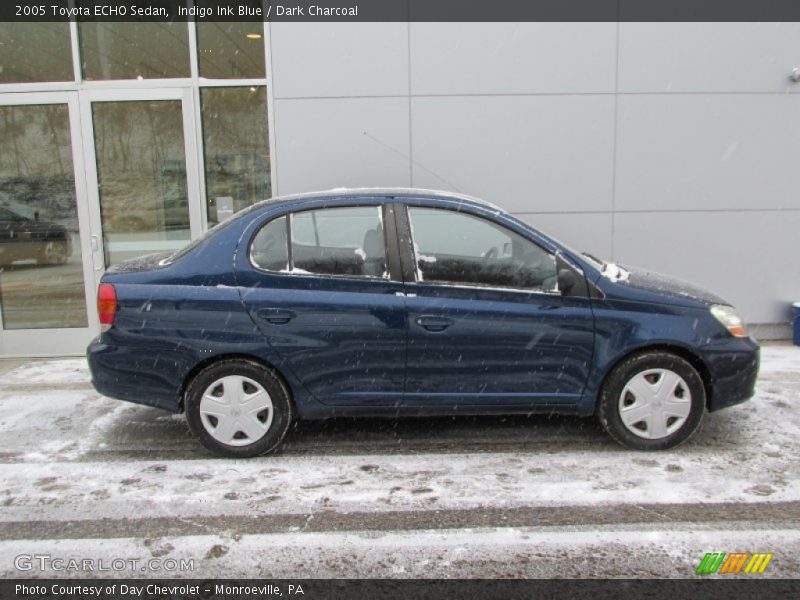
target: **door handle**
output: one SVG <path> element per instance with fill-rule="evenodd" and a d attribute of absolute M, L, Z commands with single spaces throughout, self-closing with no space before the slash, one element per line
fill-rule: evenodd
<path fill-rule="evenodd" d="M 265 308 L 257 311 L 256 314 L 259 318 L 267 321 L 273 324 L 285 324 L 297 316 L 295 312 L 287 309 L 273 308 Z"/>
<path fill-rule="evenodd" d="M 422 315 L 415 318 L 415 323 L 419 326 L 429 331 L 436 332 L 444 331 L 453 324 L 453 320 L 445 317 L 441 317 L 426 315 Z"/>

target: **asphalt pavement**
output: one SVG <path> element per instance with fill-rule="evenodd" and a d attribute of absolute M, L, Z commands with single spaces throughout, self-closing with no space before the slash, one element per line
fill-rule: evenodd
<path fill-rule="evenodd" d="M 781 344 L 765 346 L 758 395 L 746 404 L 708 415 L 700 433 L 686 445 L 663 453 L 638 453 L 619 448 L 592 419 L 552 416 L 378 420 L 343 419 L 296 423 L 279 453 L 246 461 L 214 458 L 193 439 L 180 415 L 104 398 L 91 389 L 84 359 L 0 361 L 0 572 L 5 577 L 145 576 L 321 577 L 692 577 L 705 552 L 766 552 L 774 555 L 765 573 L 746 577 L 797 577 L 800 572 L 800 348 Z M 93 572 L 64 568 L 70 559 L 90 562 Z M 35 555 L 64 560 L 61 570 Z"/>

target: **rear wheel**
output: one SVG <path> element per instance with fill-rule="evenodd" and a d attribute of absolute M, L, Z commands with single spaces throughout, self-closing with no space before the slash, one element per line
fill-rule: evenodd
<path fill-rule="evenodd" d="M 691 437 L 699 427 L 705 414 L 706 396 L 702 379 L 692 365 L 680 357 L 671 353 L 651 350 L 625 360 L 612 371 L 602 388 L 598 408 L 598 415 L 602 425 L 615 440 L 624 446 L 639 450 L 660 450 L 674 447 Z"/>
<path fill-rule="evenodd" d="M 227 457 L 247 458 L 268 453 L 276 449 L 284 437 L 293 417 L 292 405 L 288 391 L 282 381 L 270 370 L 255 362 L 239 359 L 221 361 L 206 368 L 196 375 L 187 388 L 185 399 L 186 418 L 190 428 L 204 446 L 216 454 Z"/>
<path fill-rule="evenodd" d="M 69 243 L 64 240 L 47 240 L 41 248 L 36 261 L 40 264 L 55 265 L 60 265 L 65 263 L 69 257 Z"/>

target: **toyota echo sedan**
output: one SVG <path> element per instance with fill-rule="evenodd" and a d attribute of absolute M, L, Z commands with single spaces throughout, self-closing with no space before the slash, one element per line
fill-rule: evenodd
<path fill-rule="evenodd" d="M 683 442 L 697 430 L 705 414 L 744 401 L 753 395 L 760 353 L 733 307 L 709 292 L 668 277 L 602 261 L 570 249 L 491 204 L 462 195 L 406 189 L 341 190 L 279 198 L 257 204 L 227 220 L 175 254 L 152 255 L 119 264 L 106 271 L 97 293 L 102 332 L 87 349 L 94 388 L 107 396 L 186 414 L 188 425 L 203 445 L 221 456 L 250 457 L 276 450 L 294 418 L 557 413 L 596 415 L 609 434 L 622 445 L 639 450 L 662 450 Z"/>

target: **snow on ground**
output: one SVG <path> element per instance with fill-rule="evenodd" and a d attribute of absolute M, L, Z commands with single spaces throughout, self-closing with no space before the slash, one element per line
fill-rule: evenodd
<path fill-rule="evenodd" d="M 86 360 L 81 358 L 48 360 L 38 360 L 17 368 L 10 372 L 0 376 L 0 389 L 5 386 L 12 385 L 49 383 L 53 384 L 64 383 L 88 383 L 90 379 L 89 372 Z"/>
<path fill-rule="evenodd" d="M 668 452 L 640 453 L 619 448 L 590 419 L 530 417 L 403 420 L 399 422 L 336 420 L 333 425 L 300 424 L 279 454 L 246 461 L 213 459 L 188 433 L 182 418 L 154 409 L 107 399 L 90 389 L 84 360 L 35 361 L 0 376 L 0 524 L 0 574 L 14 574 L 9 561 L 24 548 L 89 555 L 131 551 L 131 556 L 151 556 L 154 545 L 173 548 L 167 554 L 203 560 L 203 574 L 286 576 L 431 576 L 558 575 L 570 557 L 590 556 L 595 562 L 581 564 L 596 576 L 609 576 L 598 557 L 608 556 L 621 575 L 632 574 L 630 556 L 645 556 L 641 575 L 675 576 L 669 569 L 697 560 L 697 553 L 750 543 L 757 552 L 777 548 L 787 557 L 773 568 L 777 574 L 797 563 L 800 535 L 794 524 L 800 522 L 800 348 L 784 345 L 764 346 L 758 395 L 749 402 L 707 416 L 703 430 L 690 442 Z M 486 511 L 501 510 L 545 513 L 566 507 L 596 511 L 596 516 L 552 528 L 522 526 L 486 528 Z M 702 524 L 703 506 L 730 511 L 730 522 L 746 521 L 769 505 L 776 507 L 774 522 L 743 524 L 738 531 L 725 531 L 719 520 Z M 698 514 L 691 525 L 674 524 L 681 519 L 664 517 L 657 526 L 647 515 L 658 505 L 683 506 L 687 514 Z M 395 531 L 401 522 L 426 523 L 465 510 L 453 526 L 442 530 Z M 248 535 L 247 516 L 286 523 Z M 637 507 L 639 517 L 608 521 L 615 508 Z M 333 531 L 307 531 L 315 518 Z M 159 526 L 183 523 L 170 535 L 159 533 Z M 296 554 L 278 552 L 283 546 L 297 547 Z M 615 525 L 592 525 L 592 519 Z"/>
<path fill-rule="evenodd" d="M 193 560 L 195 572 L 209 578 L 263 577 L 280 579 L 358 577 L 433 577 L 456 578 L 493 577 L 535 578 L 544 577 L 691 577 L 706 552 L 727 549 L 754 551 L 780 550 L 780 555 L 772 560 L 767 572 L 770 577 L 795 577 L 800 566 L 800 540 L 795 530 L 743 531 L 712 529 L 689 532 L 638 529 L 560 530 L 524 527 L 403 532 L 331 532 L 296 535 L 246 535 L 239 538 L 212 535 L 143 540 L 131 539 L 89 539 L 52 541 L 45 543 L 29 541 L 0 542 L 0 577 L 31 576 L 31 572 L 19 573 L 8 568 L 16 556 L 46 553 L 66 560 L 111 557 L 138 561 L 135 569 L 113 570 L 109 559 L 104 563 L 108 570 L 94 575 L 103 577 L 146 576 L 191 576 L 191 572 L 180 572 L 180 561 Z M 69 577 L 70 572 L 49 570 L 46 576 Z M 174 569 L 147 571 L 141 569 Z"/>

